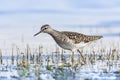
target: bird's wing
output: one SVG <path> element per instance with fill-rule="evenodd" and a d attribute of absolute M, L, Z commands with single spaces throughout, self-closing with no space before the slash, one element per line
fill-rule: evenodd
<path fill-rule="evenodd" d="M 89 36 L 79 33 L 75 32 L 71 32 L 63 31 L 62 33 L 64 34 L 76 44 L 77 44 L 81 42 L 87 43 L 88 42 L 102 38 L 102 36 Z"/>

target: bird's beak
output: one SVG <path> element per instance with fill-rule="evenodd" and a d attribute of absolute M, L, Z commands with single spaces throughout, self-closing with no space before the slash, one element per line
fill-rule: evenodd
<path fill-rule="evenodd" d="M 40 31 L 33 36 L 36 36 L 42 32 Z"/>

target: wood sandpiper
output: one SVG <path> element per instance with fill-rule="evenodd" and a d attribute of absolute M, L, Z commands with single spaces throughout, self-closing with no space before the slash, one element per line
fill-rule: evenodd
<path fill-rule="evenodd" d="M 80 49 L 94 41 L 99 39 L 103 37 L 104 36 L 92 36 L 86 35 L 79 33 L 75 32 L 63 31 L 61 32 L 56 30 L 52 28 L 51 27 L 50 25 L 46 24 L 42 26 L 39 32 L 34 35 L 35 36 L 43 32 L 43 33 L 47 33 L 53 37 L 53 38 L 60 47 L 64 49 L 72 51 L 72 56 L 71 59 L 73 64 L 74 60 L 74 52 L 77 51 L 79 52 L 81 56 L 83 61 L 86 63 L 85 57 L 83 56 L 79 49 Z"/>

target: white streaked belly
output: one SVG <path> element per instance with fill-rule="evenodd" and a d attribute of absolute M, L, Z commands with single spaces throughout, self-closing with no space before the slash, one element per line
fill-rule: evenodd
<path fill-rule="evenodd" d="M 89 44 L 90 44 L 90 42 L 88 43 L 80 42 L 79 44 L 75 44 L 77 49 L 82 48 Z"/>

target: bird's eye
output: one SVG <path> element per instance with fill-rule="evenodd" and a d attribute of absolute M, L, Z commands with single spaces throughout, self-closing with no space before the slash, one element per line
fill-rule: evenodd
<path fill-rule="evenodd" d="M 45 28 L 41 28 L 42 31 L 46 30 L 48 27 L 43 27 Z"/>
<path fill-rule="evenodd" d="M 43 28 L 46 29 L 47 29 L 47 27 Z"/>
<path fill-rule="evenodd" d="M 46 27 L 42 30 L 46 30 L 48 28 Z"/>

